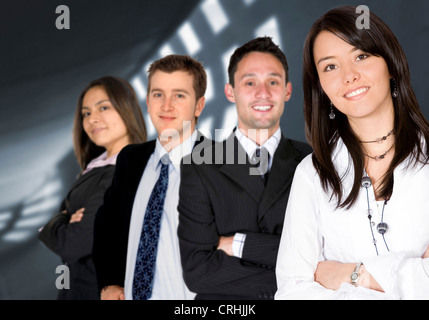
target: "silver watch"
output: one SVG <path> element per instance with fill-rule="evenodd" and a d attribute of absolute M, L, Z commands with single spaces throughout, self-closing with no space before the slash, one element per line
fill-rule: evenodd
<path fill-rule="evenodd" d="M 352 272 L 350 277 L 351 279 L 351 283 L 356 286 L 359 279 L 359 271 L 362 264 L 361 262 L 359 263 L 357 263 L 355 268 L 353 272 Z"/>

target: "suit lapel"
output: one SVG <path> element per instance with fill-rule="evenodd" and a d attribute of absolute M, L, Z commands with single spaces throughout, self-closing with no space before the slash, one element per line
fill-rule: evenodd
<path fill-rule="evenodd" d="M 262 179 L 258 176 L 250 175 L 250 170 L 251 166 L 246 153 L 236 138 L 234 133 L 232 133 L 229 138 L 223 141 L 223 161 L 220 165 L 220 172 L 227 176 L 248 193 L 255 201 L 259 202 L 264 190 L 264 185 Z"/>
<path fill-rule="evenodd" d="M 152 140 L 145 143 L 141 144 L 138 150 L 138 154 L 134 156 L 134 154 L 132 155 L 132 159 L 128 159 L 132 162 L 131 169 L 127 171 L 130 173 L 130 181 L 132 181 L 132 189 L 134 194 L 135 194 L 139 185 L 148 161 L 155 149 L 156 144 L 156 140 Z"/>
<path fill-rule="evenodd" d="M 68 193 L 68 195 L 75 189 L 83 183 L 94 176 L 95 175 L 97 175 L 100 171 L 104 171 L 105 167 L 99 167 L 91 170 L 85 174 L 83 175 L 79 174 L 78 178 L 75 180 Z"/>
<path fill-rule="evenodd" d="M 261 218 L 270 207 L 281 197 L 292 182 L 295 169 L 299 162 L 298 158 L 300 155 L 296 149 L 292 147 L 289 141 L 282 136 L 278 147 L 274 156 L 273 162 L 268 181 L 261 201 L 259 210 Z"/>

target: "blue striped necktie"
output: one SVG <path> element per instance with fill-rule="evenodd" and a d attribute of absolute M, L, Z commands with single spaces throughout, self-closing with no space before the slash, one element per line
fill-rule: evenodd
<path fill-rule="evenodd" d="M 161 171 L 158 179 L 153 189 L 147 205 L 137 255 L 134 274 L 133 285 L 133 300 L 147 300 L 151 297 L 155 270 L 157 250 L 159 237 L 161 219 L 163 211 L 166 193 L 168 185 L 168 169 L 171 162 L 167 154 L 161 158 Z"/>

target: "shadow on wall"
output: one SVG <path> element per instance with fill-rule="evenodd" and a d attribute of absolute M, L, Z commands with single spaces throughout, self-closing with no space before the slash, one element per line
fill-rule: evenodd
<path fill-rule="evenodd" d="M 54 272 L 58 265 L 62 264 L 60 258 L 49 250 L 37 239 L 39 227 L 43 225 L 59 210 L 60 202 L 65 196 L 80 170 L 75 158 L 73 151 L 69 151 L 61 160 L 51 173 L 46 174 L 43 182 L 36 188 L 31 196 L 13 205 L 0 209 L 0 256 L 2 257 L 0 267 L 0 299 L 56 299 L 55 278 L 59 276 Z"/>

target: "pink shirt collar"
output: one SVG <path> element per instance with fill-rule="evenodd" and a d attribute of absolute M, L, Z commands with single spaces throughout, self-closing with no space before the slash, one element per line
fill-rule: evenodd
<path fill-rule="evenodd" d="M 104 152 L 104 153 L 90 161 L 86 168 L 82 173 L 82 175 L 97 167 L 103 167 L 107 165 L 115 165 L 118 154 L 116 154 L 108 158 L 107 157 L 107 151 Z"/>

